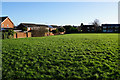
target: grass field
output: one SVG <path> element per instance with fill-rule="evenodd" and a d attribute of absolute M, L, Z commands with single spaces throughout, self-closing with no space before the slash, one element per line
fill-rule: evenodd
<path fill-rule="evenodd" d="M 120 68 L 118 63 L 120 58 L 118 53 L 119 49 L 118 42 L 118 34 L 97 34 L 93 33 L 95 34 L 69 34 L 53 36 L 45 37 L 36 37 L 28 38 L 14 39 L 10 39 L 2 40 L 2 57 L 3 57 L 2 61 L 3 79 L 5 78 L 9 79 L 22 78 L 30 78 L 49 79 L 119 79 L 120 77 Z"/>

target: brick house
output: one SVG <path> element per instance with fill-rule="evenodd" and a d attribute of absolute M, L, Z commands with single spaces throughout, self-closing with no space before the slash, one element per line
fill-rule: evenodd
<path fill-rule="evenodd" d="M 24 29 L 22 28 L 27 28 L 27 32 L 28 31 L 36 29 L 39 29 L 41 27 L 46 27 L 44 28 L 49 29 L 49 26 L 47 25 L 42 24 L 38 24 L 26 23 L 20 23 L 16 28 L 20 30 Z"/>
<path fill-rule="evenodd" d="M 116 33 L 120 32 L 120 24 L 102 24 L 102 26 L 101 27 L 103 32 L 106 32 L 111 33 L 116 32 Z"/>
<path fill-rule="evenodd" d="M 0 17 L 0 22 L 1 26 L 0 27 L 0 31 L 4 30 L 13 29 L 14 28 L 14 24 L 8 16 L 4 17 Z"/>
<path fill-rule="evenodd" d="M 53 34 L 49 32 L 49 29 L 52 29 L 53 27 L 49 25 L 42 24 L 38 24 L 28 23 L 20 23 L 16 28 L 16 29 L 23 30 L 23 28 L 26 28 L 27 31 L 35 30 L 36 29 L 40 29 L 42 27 L 46 28 L 48 31 L 48 32 L 45 33 L 45 36 L 52 35 L 53 35 Z M 36 36 L 34 35 L 33 37 L 37 37 L 37 34 Z"/>
<path fill-rule="evenodd" d="M 80 27 L 83 33 L 84 32 L 96 32 L 96 27 L 93 25 L 84 25 Z"/>

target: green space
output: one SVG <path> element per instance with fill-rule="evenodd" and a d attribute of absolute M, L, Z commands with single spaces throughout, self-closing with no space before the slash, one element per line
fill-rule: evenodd
<path fill-rule="evenodd" d="M 2 40 L 2 74 L 3 80 L 6 79 L 10 79 L 12 80 L 17 78 L 22 80 L 30 78 L 41 79 L 41 80 L 45 79 L 54 79 L 52 80 L 62 79 L 64 80 L 68 79 L 72 80 L 73 79 L 90 79 L 88 80 L 107 79 L 116 79 L 116 80 L 120 78 L 120 67 L 117 66 L 119 66 L 120 54 L 118 54 L 119 48 L 118 41 L 118 34 L 116 33 L 104 33 L 100 34 L 94 33 L 90 33 L 82 34 L 84 33 L 80 34 L 69 34 L 52 36 L 44 37 L 34 37 L 28 38 L 10 39 L 6 39 Z"/>

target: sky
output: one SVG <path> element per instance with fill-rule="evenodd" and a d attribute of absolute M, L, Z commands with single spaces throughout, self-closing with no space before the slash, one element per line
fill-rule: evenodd
<path fill-rule="evenodd" d="M 102 25 L 103 24 L 107 23 L 110 24 L 118 23 L 118 2 L 2 2 L 2 16 L 8 16 L 13 22 L 16 26 L 20 24 L 21 23 L 25 23 L 23 22 L 30 23 L 48 24 L 63 25 L 80 25 L 81 23 L 86 24 L 91 24 L 95 19 L 99 19 Z"/>

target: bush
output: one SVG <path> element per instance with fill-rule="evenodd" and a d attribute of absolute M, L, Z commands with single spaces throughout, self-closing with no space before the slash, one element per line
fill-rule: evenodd
<path fill-rule="evenodd" d="M 57 29 L 60 31 L 58 32 L 64 32 L 66 30 L 62 27 Z"/>
<path fill-rule="evenodd" d="M 56 33 L 60 32 L 59 31 L 57 28 L 56 30 L 52 30 L 53 34 Z"/>
<path fill-rule="evenodd" d="M 14 32 L 13 30 L 4 30 L 6 31 L 2 31 L 2 39 L 8 39 L 13 38 Z"/>
<path fill-rule="evenodd" d="M 77 33 L 78 31 L 78 29 L 70 25 L 63 26 L 65 29 L 66 33 Z"/>
<path fill-rule="evenodd" d="M 27 29 L 28 28 L 24 27 L 23 26 L 22 31 L 27 31 Z"/>

